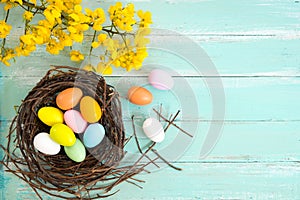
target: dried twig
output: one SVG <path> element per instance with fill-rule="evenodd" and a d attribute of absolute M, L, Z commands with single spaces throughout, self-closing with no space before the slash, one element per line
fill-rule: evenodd
<path fill-rule="evenodd" d="M 174 123 L 172 121 L 172 123 L 158 112 L 158 111 L 153 108 L 154 112 L 158 114 L 162 119 L 171 124 L 181 131 L 182 132 L 189 136 L 190 137 L 194 137 L 192 135 L 184 130 Z"/>

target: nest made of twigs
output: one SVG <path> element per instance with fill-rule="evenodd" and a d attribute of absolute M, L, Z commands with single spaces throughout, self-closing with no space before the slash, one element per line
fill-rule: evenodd
<path fill-rule="evenodd" d="M 122 118 L 121 106 L 118 93 L 112 86 L 108 85 L 103 77 L 94 73 L 70 67 L 55 67 L 49 71 L 29 93 L 20 106 L 17 113 L 10 127 L 8 138 L 8 144 L 7 148 L 3 148 L 6 153 L 2 162 L 8 170 L 27 182 L 41 199 L 38 189 L 50 195 L 63 198 L 71 198 L 90 199 L 104 197 L 112 194 L 105 193 L 111 190 L 113 186 L 131 176 L 143 170 L 135 165 L 136 170 L 131 169 L 135 166 L 119 167 L 118 166 L 124 155 L 123 147 L 125 139 L 124 129 Z M 49 132 L 50 128 L 41 122 L 37 116 L 37 112 L 41 107 L 48 106 L 56 106 L 55 101 L 57 94 L 65 89 L 72 87 L 80 87 L 84 94 L 93 97 L 99 104 L 102 110 L 102 116 L 99 122 L 105 127 L 106 135 L 101 143 L 94 148 L 88 151 L 85 160 L 79 163 L 70 160 L 62 149 L 58 155 L 46 155 L 36 150 L 33 145 L 33 139 L 35 135 L 41 132 Z M 92 191 L 97 191 L 96 194 L 91 194 Z"/>

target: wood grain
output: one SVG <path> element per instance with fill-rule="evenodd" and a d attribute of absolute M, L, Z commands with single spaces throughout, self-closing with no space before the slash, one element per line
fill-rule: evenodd
<path fill-rule="evenodd" d="M 270 163 L 266 164 L 262 163 L 243 163 L 239 164 L 223 163 L 216 163 L 212 164 L 202 163 L 185 163 L 180 165 L 185 169 L 181 172 L 166 168 L 148 175 L 143 175 L 139 177 L 147 182 L 143 185 L 144 189 L 140 189 L 135 186 L 125 183 L 121 185 L 120 192 L 108 199 L 164 199 L 168 200 L 175 199 L 266 199 L 294 199 L 299 193 L 299 178 L 300 173 L 298 164 L 288 163 Z M 3 195 L 8 199 L 25 200 L 32 200 L 37 199 L 31 189 L 25 184 L 10 174 L 5 174 L 5 183 L 6 189 L 2 191 Z M 52 199 L 44 194 L 45 199 Z"/>
<path fill-rule="evenodd" d="M 181 173 L 165 167 L 149 175 L 142 175 L 141 178 L 147 181 L 142 190 L 126 183 L 119 186 L 121 192 L 109 199 L 297 199 L 300 195 L 299 181 L 300 141 L 300 101 L 299 66 L 300 36 L 299 15 L 300 5 L 299 1 L 265 0 L 228 0 L 224 1 L 212 0 L 175 0 L 147 1 L 133 0 L 136 8 L 149 10 L 153 13 L 154 28 L 168 29 L 181 34 L 174 41 L 174 32 L 165 35 L 152 34 L 151 41 L 163 41 L 162 46 L 170 44 L 179 44 L 194 55 L 198 55 L 190 45 L 184 43 L 186 37 L 191 38 L 207 55 L 213 62 L 220 75 L 212 74 L 199 74 L 188 61 L 163 49 L 150 49 L 148 57 L 141 71 L 126 74 L 124 79 L 124 71 L 117 69 L 112 77 L 107 77 L 108 82 L 116 87 L 125 98 L 128 86 L 136 84 L 146 86 L 158 98 L 148 107 L 137 107 L 130 104 L 123 98 L 124 117 L 127 135 L 131 134 L 130 118 L 133 113 L 136 117 L 139 125 L 146 116 L 153 115 L 149 109 L 163 102 L 166 116 L 174 112 L 195 97 L 197 105 L 188 106 L 176 122 L 195 135 L 184 152 L 177 152 L 181 155 L 171 161 L 176 165 L 184 169 Z M 29 91 L 49 69 L 49 64 L 82 66 L 69 60 L 67 51 L 58 56 L 51 56 L 40 47 L 30 58 L 19 58 L 10 68 L 0 65 L 0 141 L 4 145 L 8 126 L 15 113 L 13 106 L 19 105 Z M 222 78 L 225 94 L 226 115 L 222 135 L 216 146 L 207 158 L 199 159 L 200 150 L 210 125 L 223 123 L 223 119 L 212 119 L 212 100 L 205 81 L 208 78 L 212 80 Z M 183 93 L 186 89 L 183 84 L 175 86 L 174 93 L 165 93 L 151 89 L 146 83 L 148 74 L 154 67 L 161 67 L 176 72 L 172 74 L 177 81 L 185 81 L 192 89 L 190 93 Z M 6 172 L 0 167 L 0 199 L 36 199 L 31 189 L 17 178 Z M 7 42 L 16 45 L 18 36 L 22 33 L 20 11 L 16 15 L 9 19 L 14 25 L 11 38 Z M 159 151 L 167 148 L 180 134 L 176 129 L 171 128 L 165 144 L 158 146 Z M 83 7 L 102 7 L 107 8 L 115 1 L 92 1 L 84 0 Z M 0 5 L 0 18 L 5 15 Z M 148 141 L 140 135 L 142 142 Z M 87 41 L 82 48 L 87 48 Z M 131 147 L 127 150 L 135 152 Z M 51 199 L 45 195 L 44 199 Z M 4 154 L 0 150 L 0 156 Z"/>

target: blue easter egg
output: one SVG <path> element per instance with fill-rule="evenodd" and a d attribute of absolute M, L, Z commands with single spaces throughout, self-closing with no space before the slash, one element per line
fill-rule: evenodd
<path fill-rule="evenodd" d="M 86 129 L 84 133 L 83 138 L 84 145 L 88 148 L 92 148 L 99 144 L 103 139 L 105 135 L 105 131 L 104 127 L 101 124 L 97 123 L 93 123 L 95 124 L 90 124 Z"/>

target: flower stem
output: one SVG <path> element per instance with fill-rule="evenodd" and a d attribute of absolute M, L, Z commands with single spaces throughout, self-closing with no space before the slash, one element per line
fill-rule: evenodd
<path fill-rule="evenodd" d="M 10 9 L 8 9 L 6 14 L 5 21 L 6 23 L 8 21 L 8 17 L 9 15 Z"/>
<path fill-rule="evenodd" d="M 6 13 L 5 19 L 4 22 L 5 20 L 5 24 L 8 20 L 10 9 L 8 9 Z M 6 38 L 4 38 L 2 42 L 1 50 L 2 49 L 4 49 L 6 41 Z"/>
<path fill-rule="evenodd" d="M 96 37 L 97 31 L 94 31 L 92 42 L 91 44 L 94 42 Z M 89 57 L 91 54 L 93 49 L 92 45 L 91 45 L 89 53 Z"/>

